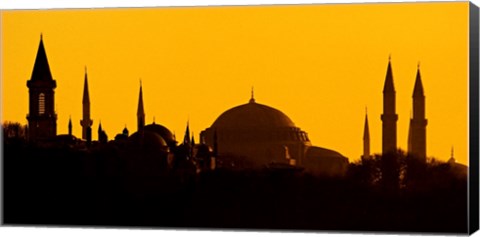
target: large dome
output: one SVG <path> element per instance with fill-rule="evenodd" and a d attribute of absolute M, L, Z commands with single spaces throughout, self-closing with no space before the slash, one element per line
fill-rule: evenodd
<path fill-rule="evenodd" d="M 299 128 L 295 126 L 291 119 L 282 112 L 274 108 L 264 105 L 256 103 L 252 97 L 249 103 L 232 108 L 221 114 L 210 127 L 203 131 L 201 135 L 206 144 L 212 147 L 216 147 L 217 155 L 226 159 L 230 159 L 234 161 L 236 167 L 242 166 L 247 167 L 261 167 L 272 162 L 287 162 L 286 157 L 297 159 L 301 159 L 304 153 L 305 147 L 311 145 L 306 133 Z"/>
<path fill-rule="evenodd" d="M 264 128 L 271 127 L 295 127 L 295 126 L 291 119 L 286 115 L 282 112 L 274 108 L 251 101 L 250 103 L 244 104 L 233 108 L 226 111 L 218 117 L 211 127 L 220 129 L 225 128 L 232 128 L 237 127 L 241 128 L 254 127 Z"/>

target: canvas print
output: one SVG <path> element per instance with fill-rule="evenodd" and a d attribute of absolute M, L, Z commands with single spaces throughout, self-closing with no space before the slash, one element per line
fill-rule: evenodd
<path fill-rule="evenodd" d="M 2 11 L 2 70 L 3 224 L 16 225 L 151 228 L 194 228 L 248 230 L 346 231 L 468 233 L 468 170 L 471 159 L 469 151 L 469 14 L 471 5 L 467 2 L 441 2 L 435 3 L 310 4 L 302 5 L 26 10 Z"/>

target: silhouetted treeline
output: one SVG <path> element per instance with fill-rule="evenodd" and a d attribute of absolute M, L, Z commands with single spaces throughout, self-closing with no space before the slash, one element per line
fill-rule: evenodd
<path fill-rule="evenodd" d="M 436 232 L 467 233 L 467 179 L 454 173 L 447 163 L 432 162 L 416 163 L 402 153 L 394 154 L 388 158 L 377 156 L 350 165 L 348 174 L 341 178 L 319 177 L 300 170 L 280 169 L 232 170 L 218 169 L 197 174 L 194 168 L 183 165 L 168 168 L 162 160 L 138 151 L 129 152 L 120 147 L 106 145 L 91 149 L 77 150 L 70 147 L 56 148 L 42 148 L 20 142 L 16 143 L 4 143 L 4 220 L 7 224 L 115 226 L 222 228 L 329 230 Z"/>

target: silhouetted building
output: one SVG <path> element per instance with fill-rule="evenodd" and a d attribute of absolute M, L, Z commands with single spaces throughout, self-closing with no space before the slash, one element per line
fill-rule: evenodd
<path fill-rule="evenodd" d="M 171 131 L 163 125 L 157 124 L 154 121 L 154 123 L 147 125 L 144 128 L 145 131 L 149 131 L 154 132 L 163 138 L 164 140 L 167 144 L 171 151 L 175 149 L 177 143 Z"/>
<path fill-rule="evenodd" d="M 421 79 L 420 70 L 418 66 L 417 72 L 413 94 L 413 118 L 410 120 L 408 153 L 413 156 L 425 162 L 426 160 L 426 132 L 427 120 L 425 114 L 425 100 L 424 91 Z"/>
<path fill-rule="evenodd" d="M 396 152 L 397 148 L 397 124 L 398 116 L 396 113 L 396 94 L 393 79 L 393 75 L 390 57 L 389 59 L 386 77 L 384 85 L 383 94 L 383 114 L 381 115 L 382 125 L 382 153 L 384 154 L 394 152 Z"/>
<path fill-rule="evenodd" d="M 263 167 L 270 164 L 281 164 L 301 166 L 316 173 L 321 173 L 327 170 L 334 170 L 330 173 L 341 173 L 346 170 L 348 159 L 337 152 L 322 148 L 312 147 L 311 143 L 306 132 L 295 126 L 291 119 L 282 112 L 278 110 L 268 106 L 256 103 L 252 93 L 249 103 L 235 107 L 226 111 L 219 116 L 212 125 L 201 133 L 201 140 L 204 140 L 206 144 L 213 147 L 213 152 L 219 164 L 221 163 L 224 167 L 233 165 L 238 168 L 250 168 Z M 336 169 L 337 164 L 342 169 Z"/>
<path fill-rule="evenodd" d="M 89 93 L 88 84 L 87 71 L 85 67 L 84 91 L 83 96 L 82 106 L 83 104 L 83 118 L 80 122 L 80 123 L 82 127 L 82 139 L 87 140 L 91 140 L 91 136 L 90 138 L 88 138 L 88 134 L 87 132 L 88 128 L 92 126 L 93 122 L 90 117 L 90 106 Z"/>
<path fill-rule="evenodd" d="M 34 141 L 39 139 L 52 138 L 56 136 L 56 124 L 57 116 L 54 109 L 54 90 L 56 87 L 56 82 L 52 77 L 43 42 L 43 37 L 41 36 L 39 45 L 32 74 L 31 79 L 27 81 L 27 86 L 29 89 L 29 113 L 27 116 L 28 123 L 29 139 Z"/>
<path fill-rule="evenodd" d="M 368 115 L 366 111 L 365 118 L 364 130 L 363 143 L 363 154 L 362 158 L 364 159 L 368 159 L 370 156 L 370 137 L 368 121 Z"/>

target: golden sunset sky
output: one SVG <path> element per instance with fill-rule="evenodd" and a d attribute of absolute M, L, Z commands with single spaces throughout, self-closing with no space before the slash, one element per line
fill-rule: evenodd
<path fill-rule="evenodd" d="M 255 101 L 278 109 L 289 116 L 299 128 L 307 132 L 313 144 L 338 151 L 353 161 L 358 160 L 362 153 L 363 126 L 366 106 L 368 110 L 372 153 L 381 153 L 381 133 L 382 93 L 389 55 L 391 59 L 397 96 L 398 132 L 398 147 L 406 149 L 408 129 L 416 71 L 419 62 L 426 96 L 427 136 L 427 155 L 446 161 L 450 156 L 451 147 L 455 147 L 455 159 L 466 165 L 468 161 L 468 2 L 450 3 L 323 4 L 276 6 L 129 8 L 68 10 L 5 10 L 1 12 L 1 51 L 2 121 L 17 121 L 25 125 L 28 111 L 28 89 L 25 82 L 30 79 L 40 39 L 42 33 L 52 75 L 57 82 L 55 93 L 58 133 L 67 133 L 68 118 L 72 117 L 74 136 L 81 137 L 82 100 L 85 65 L 88 73 L 94 140 L 100 119 L 110 140 L 126 126 L 131 133 L 135 131 L 140 77 L 142 81 L 147 125 L 154 119 L 176 133 L 177 141 L 183 137 L 187 120 L 197 139 L 199 132 L 210 126 L 221 113 L 235 106 L 249 102 L 251 86 L 255 88 Z"/>

